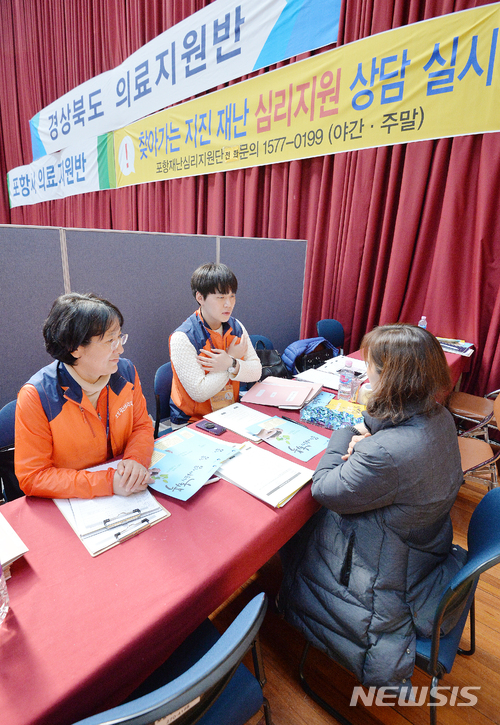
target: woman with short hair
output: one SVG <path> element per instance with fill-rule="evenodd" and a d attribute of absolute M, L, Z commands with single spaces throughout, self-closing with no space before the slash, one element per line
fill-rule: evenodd
<path fill-rule="evenodd" d="M 145 489 L 152 480 L 148 471 L 153 450 L 153 430 L 137 373 L 132 363 L 120 357 L 128 336 L 122 334 L 123 317 L 119 309 L 108 301 L 93 294 L 70 293 L 60 296 L 54 303 L 43 328 L 46 350 L 56 361 L 38 371 L 21 389 L 17 398 L 15 436 L 15 470 L 20 485 L 25 494 L 55 498 L 79 497 L 86 498 L 115 494 L 126 496 Z M 116 468 L 109 467 L 99 471 L 86 470 L 110 459 L 121 458 Z"/>
<path fill-rule="evenodd" d="M 372 390 L 361 430 L 344 428 L 333 432 L 327 449 L 313 476 L 312 496 L 324 506 L 283 550 L 284 576 L 278 604 L 286 619 L 303 633 L 307 640 L 354 673 L 364 685 L 406 687 L 414 669 L 416 634 L 430 637 L 435 610 L 444 589 L 463 564 L 467 553 L 452 544 L 453 533 L 450 512 L 463 479 L 455 423 L 443 404 L 451 390 L 449 371 L 440 343 L 427 330 L 403 323 L 378 327 L 364 337 L 362 344 Z M 444 630 L 449 631 L 455 622 L 448 620 Z"/>

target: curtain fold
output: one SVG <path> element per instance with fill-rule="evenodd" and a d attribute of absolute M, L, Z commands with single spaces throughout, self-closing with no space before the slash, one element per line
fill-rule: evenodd
<path fill-rule="evenodd" d="M 7 170 L 32 161 L 28 120 L 39 110 L 81 82 L 116 66 L 147 41 L 206 5 L 209 0 L 1 0 L 2 43 L 0 47 L 0 223 L 26 224 L 272 238 L 308 239 L 301 336 L 315 336 L 317 319 L 333 316 L 344 324 L 347 351 L 357 349 L 364 334 L 375 325 L 399 320 L 415 323 L 424 313 L 434 334 L 471 340 L 476 346 L 471 371 L 464 381 L 466 390 L 480 394 L 500 386 L 500 353 L 497 345 L 500 319 L 500 229 L 497 197 L 500 181 L 500 134 L 496 133 L 379 148 L 94 193 L 9 210 L 6 183 Z M 343 44 L 413 22 L 489 3 L 480 0 L 347 0 L 342 3 L 338 44 Z M 276 270 L 277 284 L 286 284 Z"/>

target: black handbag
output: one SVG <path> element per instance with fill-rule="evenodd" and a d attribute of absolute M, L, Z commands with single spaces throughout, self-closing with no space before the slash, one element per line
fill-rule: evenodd
<path fill-rule="evenodd" d="M 270 376 L 285 378 L 290 378 L 292 377 L 277 350 L 258 347 L 258 343 L 255 350 L 262 364 L 262 373 L 260 379 L 261 381 Z"/>
<path fill-rule="evenodd" d="M 333 350 L 320 343 L 313 351 L 298 356 L 295 361 L 295 365 L 299 373 L 312 368 L 316 368 L 322 365 L 334 356 Z"/>

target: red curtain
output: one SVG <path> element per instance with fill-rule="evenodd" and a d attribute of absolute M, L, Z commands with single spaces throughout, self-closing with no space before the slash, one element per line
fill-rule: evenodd
<path fill-rule="evenodd" d="M 6 183 L 6 170 L 32 161 L 28 121 L 39 110 L 84 80 L 116 66 L 145 42 L 209 3 L 203 0 L 2 0 L 0 7 L 2 38 L 0 49 L 0 223 L 304 239 L 308 241 L 302 326 L 302 336 L 314 336 L 316 320 L 332 316 L 344 324 L 347 350 L 357 349 L 364 333 L 375 325 L 398 320 L 417 322 L 422 313 L 427 316 L 430 330 L 440 335 L 461 337 L 476 343 L 472 369 L 465 381 L 466 389 L 479 394 L 500 386 L 500 352 L 496 352 L 500 317 L 500 226 L 497 213 L 500 166 L 500 134 L 496 133 L 389 147 L 95 193 L 9 210 Z M 345 0 L 340 14 L 339 45 L 395 27 L 487 3 L 479 0 Z"/>

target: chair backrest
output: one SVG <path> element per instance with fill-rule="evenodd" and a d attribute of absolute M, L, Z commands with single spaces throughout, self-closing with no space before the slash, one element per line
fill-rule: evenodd
<path fill-rule="evenodd" d="M 3 497 L 8 501 L 24 496 L 15 474 L 14 463 L 15 427 L 15 420 L 16 400 L 14 400 L 4 406 L 0 409 L 0 495 L 3 490 Z"/>
<path fill-rule="evenodd" d="M 15 418 L 16 400 L 15 400 L 8 403 L 0 409 L 0 449 L 6 448 L 14 446 L 15 436 Z"/>
<path fill-rule="evenodd" d="M 317 330 L 318 336 L 322 337 L 331 342 L 336 347 L 343 351 L 344 345 L 344 330 L 342 324 L 338 321 L 334 319 L 324 319 L 317 322 Z"/>
<path fill-rule="evenodd" d="M 494 399 L 493 404 L 494 416 L 496 423 L 497 427 L 498 426 L 500 425 L 500 395 L 499 395 Z"/>
<path fill-rule="evenodd" d="M 171 363 L 167 362 L 157 369 L 154 380 L 154 391 L 156 402 L 156 413 L 154 437 L 158 437 L 160 421 L 170 417 L 170 399 L 172 383 L 172 376 L 173 376 Z"/>
<path fill-rule="evenodd" d="M 259 347 L 263 347 L 266 349 L 274 350 L 274 346 L 270 339 L 262 335 L 249 335 L 250 339 L 254 348 L 257 348 L 257 344 L 259 344 Z"/>
<path fill-rule="evenodd" d="M 169 683 L 146 695 L 100 714 L 81 720 L 74 725 L 124 725 L 128 724 L 141 725 L 150 725 L 160 719 L 171 715 L 170 723 L 180 719 L 183 725 L 197 722 L 202 715 L 207 712 L 228 683 L 256 638 L 267 608 L 266 594 L 259 594 L 248 604 L 208 652 L 184 673 Z"/>
<path fill-rule="evenodd" d="M 438 606 L 433 626 L 433 633 L 430 662 L 434 671 L 437 664 L 438 658 L 441 624 L 449 613 L 470 605 L 472 598 L 471 591 L 476 585 L 480 575 L 488 569 L 500 562 L 500 528 L 498 524 L 500 517 L 500 488 L 495 488 L 488 492 L 479 503 L 473 513 L 468 528 L 468 553 L 466 563 L 453 579 L 444 593 Z"/>

